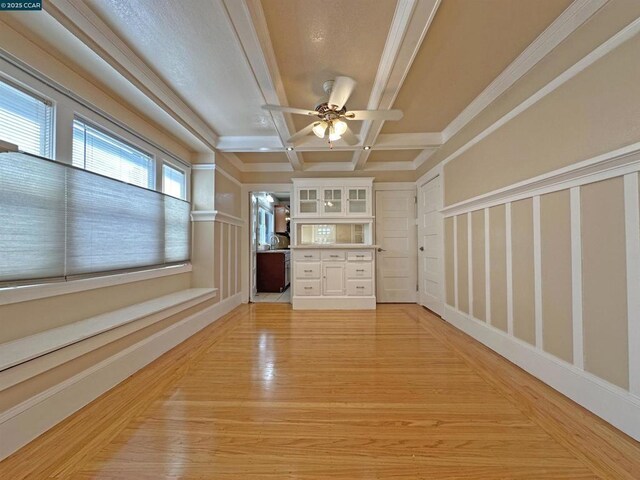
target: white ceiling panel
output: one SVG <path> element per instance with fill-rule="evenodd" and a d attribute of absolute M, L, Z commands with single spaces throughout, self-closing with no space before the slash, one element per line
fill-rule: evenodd
<path fill-rule="evenodd" d="M 167 0 L 88 0 L 88 4 L 100 18 L 206 122 L 220 135 L 264 135 L 276 134 L 270 115 L 259 107 L 264 101 L 221 1 L 182 0 L 178 2 Z"/>

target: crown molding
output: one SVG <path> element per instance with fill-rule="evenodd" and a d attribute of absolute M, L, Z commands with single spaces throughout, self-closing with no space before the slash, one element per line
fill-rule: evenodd
<path fill-rule="evenodd" d="M 601 8 L 610 0 L 576 0 L 548 27 L 488 86 L 442 131 L 443 143 L 454 136 L 472 120 L 528 72 L 556 47 L 597 12 Z"/>
<path fill-rule="evenodd" d="M 50 0 L 44 3 L 44 10 L 121 75 L 130 82 L 147 97 L 198 140 L 211 149 L 215 147 L 218 137 L 216 133 L 189 107 L 182 101 L 166 83 L 162 80 L 93 12 L 88 5 L 79 0 Z"/>

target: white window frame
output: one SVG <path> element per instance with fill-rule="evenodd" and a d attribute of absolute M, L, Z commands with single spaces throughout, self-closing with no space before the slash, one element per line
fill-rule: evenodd
<path fill-rule="evenodd" d="M 155 161 L 155 190 L 162 193 L 162 161 L 186 173 L 186 201 L 191 202 L 191 169 L 188 163 L 174 158 L 151 141 L 145 141 L 143 136 L 139 134 L 135 135 L 95 111 L 96 107 L 77 96 L 70 97 L 51 85 L 45 77 L 41 77 L 34 71 L 27 71 L 0 57 L 0 79 L 10 84 L 17 85 L 36 96 L 50 102 L 53 108 L 52 137 L 52 160 L 68 164 L 72 164 L 73 138 L 73 118 L 78 117 L 142 150 L 153 154 Z M 0 288 L 0 305 L 16 303 L 118 285 L 191 272 L 193 267 L 189 261 L 183 264 L 158 267 L 116 274 L 107 273 L 81 279 L 43 283 L 38 283 Z M 68 129 L 60 129 L 61 125 L 68 125 Z"/>
<path fill-rule="evenodd" d="M 167 159 L 161 159 L 160 172 L 161 191 L 166 194 L 165 190 L 164 177 L 163 169 L 165 165 L 171 168 L 180 172 L 184 175 L 185 181 L 185 188 L 184 192 L 185 196 L 182 200 L 189 201 L 190 197 L 190 171 L 188 171 L 182 167 L 176 165 L 176 163 L 168 161 Z"/>

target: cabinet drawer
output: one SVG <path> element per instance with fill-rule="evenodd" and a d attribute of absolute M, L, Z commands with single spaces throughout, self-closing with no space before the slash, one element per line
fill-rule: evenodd
<path fill-rule="evenodd" d="M 344 251 L 336 250 L 331 250 L 327 251 L 322 251 L 321 254 L 321 259 L 324 261 L 344 261 L 345 259 L 345 253 Z"/>
<path fill-rule="evenodd" d="M 372 252 L 370 251 L 349 251 L 347 254 L 347 259 L 350 261 L 371 261 L 372 259 Z"/>
<path fill-rule="evenodd" d="M 319 279 L 321 270 L 320 263 L 310 262 L 295 262 L 295 277 L 298 279 L 308 279 L 306 278 L 315 279 Z"/>
<path fill-rule="evenodd" d="M 298 261 L 320 261 L 320 252 L 316 250 L 301 250 L 294 252 L 294 259 Z"/>
<path fill-rule="evenodd" d="M 366 279 L 372 278 L 372 262 L 354 262 L 352 263 L 347 263 L 347 267 L 346 270 L 348 279 L 368 278 Z"/>
<path fill-rule="evenodd" d="M 348 280 L 347 283 L 347 296 L 372 296 L 372 280 Z"/>
<path fill-rule="evenodd" d="M 302 296 L 321 296 L 320 280 L 300 280 L 295 282 L 295 295 Z"/>

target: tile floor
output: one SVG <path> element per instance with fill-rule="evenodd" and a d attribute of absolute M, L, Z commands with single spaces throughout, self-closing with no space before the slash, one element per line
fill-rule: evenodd
<path fill-rule="evenodd" d="M 255 303 L 291 303 L 291 289 L 288 287 L 285 291 L 280 293 L 276 292 L 258 292 L 252 301 Z"/>

